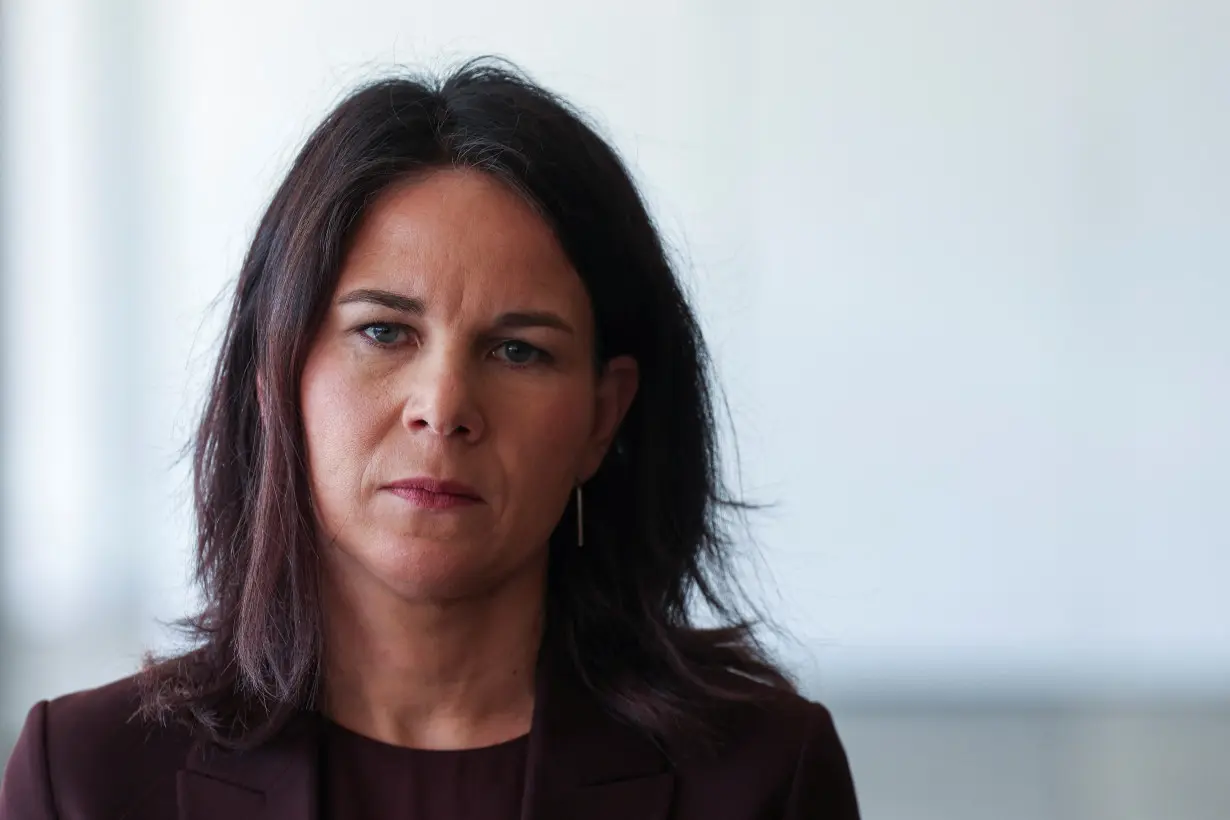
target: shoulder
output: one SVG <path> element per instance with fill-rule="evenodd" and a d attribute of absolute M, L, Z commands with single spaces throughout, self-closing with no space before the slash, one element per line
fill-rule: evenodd
<path fill-rule="evenodd" d="M 720 722 L 720 741 L 712 750 L 681 755 L 677 761 L 685 801 L 693 804 L 694 811 L 684 816 L 759 816 L 762 812 L 791 819 L 820 816 L 837 820 L 857 820 L 857 803 L 847 755 L 828 707 L 793 693 L 765 687 L 756 698 L 729 708 Z"/>
<path fill-rule="evenodd" d="M 140 677 L 134 675 L 97 688 L 73 693 L 48 701 L 45 706 L 46 724 L 45 734 L 50 761 L 67 766 L 82 758 L 91 765 L 107 759 L 120 760 L 163 760 L 162 755 L 171 750 L 186 752 L 193 739 L 186 728 L 174 725 L 163 725 L 144 719 L 141 715 Z"/>
<path fill-rule="evenodd" d="M 31 709 L 9 763 L 0 792 L 0 820 L 16 817 L 65 817 L 117 815 L 134 802 L 149 798 L 152 792 L 169 790 L 174 800 L 174 774 L 181 766 L 193 739 L 185 728 L 153 724 L 141 718 L 139 678 L 135 675 L 91 690 L 82 691 L 38 703 Z"/>

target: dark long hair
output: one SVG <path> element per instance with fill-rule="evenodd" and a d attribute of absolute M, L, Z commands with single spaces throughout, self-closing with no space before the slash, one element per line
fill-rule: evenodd
<path fill-rule="evenodd" d="M 372 199 L 395 182 L 441 167 L 467 167 L 489 173 L 524 195 L 549 223 L 590 294 L 596 330 L 595 362 L 629 354 L 639 363 L 640 387 L 607 458 L 585 489 L 585 547 L 577 549 L 571 509 L 551 537 L 546 601 L 547 639 L 579 681 L 617 715 L 662 738 L 711 727 L 714 710 L 761 692 L 791 691 L 790 682 L 760 648 L 730 572 L 732 529 L 745 509 L 724 490 L 719 462 L 710 366 L 698 327 L 646 207 L 621 160 L 577 111 L 506 63 L 482 58 L 437 79 L 396 77 L 367 84 L 343 100 L 312 133 L 264 213 L 240 272 L 212 384 L 193 445 L 197 578 L 204 591 L 204 610 L 184 623 L 197 645 L 184 655 L 150 663 L 143 674 L 144 712 L 161 720 L 180 719 L 215 742 L 237 747 L 256 745 L 314 702 L 321 672 L 322 631 L 315 520 L 305 464 L 299 381 L 308 348 L 336 283 L 349 241 Z M 700 604 L 719 626 L 700 630 L 692 621 Z"/>

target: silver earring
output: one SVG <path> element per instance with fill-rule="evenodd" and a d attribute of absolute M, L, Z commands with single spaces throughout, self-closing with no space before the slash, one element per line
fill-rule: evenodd
<path fill-rule="evenodd" d="M 583 498 L 581 486 L 578 484 L 575 491 L 576 503 L 577 539 L 577 544 L 579 548 L 584 545 L 583 508 Z"/>

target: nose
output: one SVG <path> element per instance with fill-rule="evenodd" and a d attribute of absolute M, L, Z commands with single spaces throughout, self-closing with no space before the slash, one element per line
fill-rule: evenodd
<path fill-rule="evenodd" d="M 409 386 L 403 412 L 403 423 L 412 433 L 426 433 L 451 438 L 474 441 L 481 437 L 485 426 L 470 375 L 466 366 L 440 358 L 437 362 L 421 361 Z"/>

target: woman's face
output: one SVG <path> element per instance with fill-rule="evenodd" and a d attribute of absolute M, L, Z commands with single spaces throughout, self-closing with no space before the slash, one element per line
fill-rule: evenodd
<path fill-rule="evenodd" d="M 636 365 L 627 357 L 616 358 L 600 373 L 593 366 L 594 328 L 588 294 L 547 224 L 517 195 L 495 179 L 476 171 L 442 170 L 391 189 L 372 205 L 355 237 L 303 371 L 301 395 L 311 489 L 328 566 L 364 583 L 372 581 L 409 600 L 452 600 L 490 593 L 509 578 L 544 568 L 547 541 L 577 486 L 596 471 L 636 390 Z"/>

